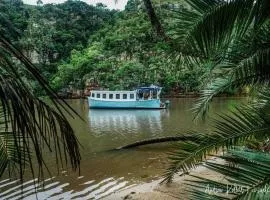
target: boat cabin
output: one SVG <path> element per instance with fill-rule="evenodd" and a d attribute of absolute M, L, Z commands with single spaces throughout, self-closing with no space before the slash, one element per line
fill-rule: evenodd
<path fill-rule="evenodd" d="M 104 90 L 96 91 L 91 91 L 90 98 L 93 99 L 107 101 L 129 101 L 142 100 L 146 100 L 159 99 L 160 97 L 161 88 L 157 87 L 142 87 L 132 91 L 102 91 Z"/>
<path fill-rule="evenodd" d="M 90 94 L 91 99 L 105 100 L 104 101 L 108 100 L 108 101 L 112 100 L 116 101 L 115 100 L 127 101 L 132 100 L 134 101 L 136 98 L 136 92 L 132 91 L 91 91 L 91 96 Z"/>

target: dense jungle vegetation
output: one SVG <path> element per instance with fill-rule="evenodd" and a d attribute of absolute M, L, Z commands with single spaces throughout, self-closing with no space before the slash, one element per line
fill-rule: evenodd
<path fill-rule="evenodd" d="M 269 0 L 186 0 L 188 6 L 178 1 L 168 1 L 130 0 L 124 11 L 110 11 L 100 4 L 94 7 L 78 1 L 70 1 L 57 5 L 42 5 L 40 0 L 38 6 L 28 6 L 17 0 L 1 1 L 0 52 L 0 95 L 1 99 L 0 110 L 0 162 L 0 177 L 6 169 L 11 170 L 19 166 L 19 174 L 23 179 L 23 171 L 28 161 L 32 164 L 29 143 L 34 145 L 34 151 L 41 169 L 45 162 L 42 157 L 43 145 L 51 149 L 50 142 L 55 141 L 54 152 L 61 154 L 60 137 L 65 151 L 64 162 L 69 157 L 73 170 L 80 166 L 80 155 L 77 140 L 71 127 L 59 107 L 57 96 L 51 87 L 59 89 L 72 84 L 79 88 L 84 88 L 84 81 L 89 79 L 103 87 L 114 88 L 123 88 L 152 83 L 163 85 L 168 91 L 173 88 L 182 88 L 186 91 L 197 91 L 200 85 L 204 85 L 201 95 L 194 107 L 195 119 L 206 116 L 211 100 L 217 95 L 225 91 L 251 87 L 250 100 L 243 105 L 235 107 L 225 114 L 220 112 L 211 129 L 204 133 L 194 131 L 189 133 L 189 137 L 179 141 L 169 156 L 170 164 L 164 175 L 164 182 L 171 182 L 177 173 L 187 174 L 203 162 L 210 155 L 215 155 L 227 162 L 221 163 L 206 162 L 205 166 L 227 176 L 223 182 L 198 177 L 191 185 L 191 199 L 228 199 L 228 194 L 234 199 L 269 199 L 269 190 L 262 192 L 264 188 L 268 188 L 270 183 L 269 135 L 270 125 L 269 111 L 270 105 L 269 81 L 270 75 L 270 4 Z M 27 82 L 37 91 L 36 80 L 54 104 L 55 109 L 45 103 L 30 91 L 25 83 Z M 203 189 L 210 184 L 216 188 L 221 188 L 223 192 L 236 185 L 244 186 L 245 191 L 231 191 L 215 195 L 206 193 Z M 22 50 L 40 69 L 43 74 L 50 82 L 50 86 L 34 66 L 18 49 Z M 219 156 L 220 149 L 227 154 Z M 21 62 L 23 66 L 16 68 Z"/>
<path fill-rule="evenodd" d="M 17 38 L 16 43 L 25 53 L 40 69 L 42 73 L 50 82 L 53 87 L 58 91 L 69 86 L 79 89 L 84 89 L 86 80 L 103 88 L 118 89 L 128 89 L 144 85 L 156 84 L 164 87 L 166 92 L 183 92 L 198 91 L 208 67 L 204 68 L 195 65 L 191 67 L 180 62 L 180 58 L 174 60 L 174 45 L 177 37 L 174 33 L 174 28 L 179 21 L 174 15 L 178 11 L 184 8 L 184 4 L 164 2 L 160 4 L 154 1 L 154 6 L 170 39 L 166 40 L 158 35 L 151 25 L 143 1 L 129 0 L 124 11 L 109 10 L 102 4 L 92 6 L 80 1 L 69 0 L 61 4 L 44 4 L 40 3 L 36 6 L 24 5 L 21 0 L 4 1 L 0 4 L 2 12 L 16 27 L 14 34 Z M 36 82 L 25 75 L 27 81 L 35 90 L 36 94 L 42 94 Z"/>

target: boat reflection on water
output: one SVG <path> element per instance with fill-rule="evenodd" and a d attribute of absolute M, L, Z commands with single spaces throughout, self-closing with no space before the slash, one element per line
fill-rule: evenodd
<path fill-rule="evenodd" d="M 90 128 L 92 132 L 97 133 L 111 132 L 124 133 L 135 133 L 143 131 L 144 132 L 156 133 L 157 132 L 162 131 L 162 127 L 161 118 L 169 115 L 169 110 L 135 110 L 129 109 L 131 110 L 89 110 L 89 118 Z"/>

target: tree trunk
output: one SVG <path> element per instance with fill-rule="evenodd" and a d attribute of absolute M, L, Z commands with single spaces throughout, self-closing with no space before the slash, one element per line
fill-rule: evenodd
<path fill-rule="evenodd" d="M 170 40 L 169 39 L 166 35 L 162 26 L 157 16 L 152 4 L 151 0 L 143 0 L 145 6 L 153 28 L 154 28 L 157 34 L 157 36 L 162 38 L 166 41 Z"/>

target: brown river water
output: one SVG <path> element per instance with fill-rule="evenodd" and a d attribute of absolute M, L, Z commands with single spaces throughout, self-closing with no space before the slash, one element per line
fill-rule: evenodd
<path fill-rule="evenodd" d="M 150 181 L 161 177 L 168 164 L 168 160 L 165 154 L 173 147 L 169 144 L 155 145 L 150 145 L 133 149 L 116 151 L 112 151 L 114 148 L 140 140 L 186 133 L 187 131 L 192 130 L 206 131 L 210 126 L 209 120 L 205 122 L 200 121 L 196 123 L 192 121 L 193 117 L 191 110 L 195 99 L 170 99 L 171 103 L 169 109 L 163 110 L 90 110 L 88 109 L 86 100 L 68 100 L 69 105 L 81 115 L 84 121 L 78 118 L 70 119 L 70 121 L 80 142 L 83 147 L 81 150 L 82 157 L 81 174 L 65 169 L 61 170 L 59 175 L 56 173 L 54 156 L 47 155 L 46 162 L 51 170 L 52 177 L 48 176 L 43 186 L 38 186 L 37 193 L 35 191 L 34 180 L 29 177 L 23 184 L 24 192 L 25 193 L 21 194 L 21 186 L 17 179 L 7 178 L 0 179 L 0 200 L 9 199 L 42 199 L 100 199 L 118 190 L 132 186 L 132 185 Z M 228 108 L 232 108 L 241 102 L 246 101 L 244 98 L 215 98 L 211 104 L 209 116 L 215 118 L 215 113 L 219 113 L 226 112 Z"/>

